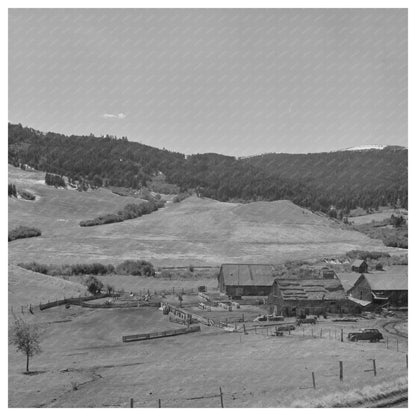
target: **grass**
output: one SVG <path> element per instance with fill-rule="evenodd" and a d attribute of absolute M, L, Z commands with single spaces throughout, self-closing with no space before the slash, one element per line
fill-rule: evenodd
<path fill-rule="evenodd" d="M 41 302 L 45 303 L 49 300 L 61 299 L 65 297 L 77 296 L 86 293 L 86 287 L 79 282 L 71 282 L 60 278 L 32 272 L 15 265 L 9 264 L 8 275 L 8 293 L 9 307 L 13 307 L 18 310 L 21 305 L 35 305 Z"/>
<path fill-rule="evenodd" d="M 312 408 L 321 407 L 327 408 L 342 407 L 371 407 L 381 401 L 384 400 L 388 401 L 393 396 L 406 394 L 408 390 L 408 376 L 389 381 L 386 381 L 382 383 L 348 391 L 341 391 L 329 394 L 319 398 L 313 398 L 308 401 L 298 400 L 292 403 L 291 407 L 314 407 Z"/>
<path fill-rule="evenodd" d="M 19 187 L 24 187 L 37 196 L 37 201 L 26 201 L 9 198 L 9 226 L 12 228 L 28 221 L 42 230 L 42 236 L 33 241 L 29 239 L 9 243 L 9 260 L 14 263 L 35 261 L 43 263 L 77 263 L 97 262 L 117 264 L 126 259 L 146 259 L 157 266 L 190 265 L 218 265 L 225 262 L 253 262 L 278 263 L 290 259 L 319 258 L 325 256 L 340 255 L 352 249 L 385 250 L 392 252 L 402 252 L 398 249 L 387 249 L 380 241 L 371 239 L 356 231 L 344 230 L 324 217 L 318 216 L 287 201 L 257 202 L 248 204 L 228 203 L 190 197 L 178 204 L 169 203 L 157 212 L 123 223 L 111 224 L 86 229 L 78 225 L 81 220 L 110 212 L 116 212 L 130 202 L 137 202 L 138 198 L 118 196 L 105 188 L 87 192 L 58 189 L 44 185 L 44 175 L 39 172 L 28 172 L 9 166 L 9 179 Z"/>
<path fill-rule="evenodd" d="M 287 407 L 297 400 L 311 401 L 318 396 L 359 389 L 375 382 L 384 383 L 407 375 L 404 354 L 386 348 L 384 344 L 350 343 L 332 339 L 302 337 L 299 329 L 284 337 L 267 337 L 250 332 L 248 336 L 237 334 L 202 326 L 200 333 L 177 337 L 125 344 L 120 341 L 122 335 L 178 328 L 182 326 L 170 322 L 162 312 L 151 308 L 142 308 L 131 310 L 85 310 L 71 305 L 69 310 L 60 307 L 37 313 L 30 318 L 43 328 L 42 346 L 43 353 L 33 358 L 31 368 L 40 374 L 29 378 L 23 374 L 24 360 L 13 349 L 9 349 L 9 407 L 43 406 L 48 407 L 128 407 L 130 398 L 134 398 L 136 407 L 156 407 L 160 397 L 163 407 L 219 407 L 219 397 L 189 400 L 196 397 L 217 395 L 219 387 L 223 389 L 225 407 Z M 371 358 L 377 358 L 378 376 L 364 370 L 371 367 Z M 340 383 L 338 377 L 338 360 L 344 361 L 344 382 Z M 317 390 L 312 389 L 311 374 L 313 370 L 316 376 Z M 78 389 L 74 390 L 71 383 L 76 383 Z"/>

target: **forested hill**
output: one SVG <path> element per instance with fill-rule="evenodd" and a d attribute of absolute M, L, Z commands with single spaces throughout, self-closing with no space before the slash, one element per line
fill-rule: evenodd
<path fill-rule="evenodd" d="M 147 185 L 152 177 L 160 172 L 166 175 L 166 181 L 180 186 L 182 190 L 197 189 L 201 195 L 224 201 L 237 199 L 246 201 L 261 199 L 267 200 L 288 199 L 299 205 L 326 212 L 332 204 L 341 209 L 350 209 L 359 206 L 367 208 L 396 203 L 399 198 L 403 207 L 407 207 L 407 148 L 388 147 L 382 150 L 350 151 L 308 154 L 269 154 L 242 159 L 216 154 L 199 154 L 186 157 L 182 154 L 155 148 L 135 142 L 130 142 L 125 138 L 82 136 L 69 136 L 53 133 L 44 133 L 19 125 L 9 124 L 9 163 L 16 165 L 27 164 L 37 169 L 70 177 L 74 180 L 86 180 L 97 186 L 122 186 L 136 188 Z"/>

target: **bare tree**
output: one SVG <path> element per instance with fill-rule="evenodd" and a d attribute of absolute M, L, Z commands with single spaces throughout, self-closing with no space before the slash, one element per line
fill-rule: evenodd
<path fill-rule="evenodd" d="M 12 345 L 16 346 L 17 351 L 19 351 L 26 355 L 26 372 L 29 373 L 29 360 L 32 356 L 41 352 L 40 343 L 40 333 L 38 327 L 30 324 L 26 322 L 21 319 L 17 318 L 12 326 L 9 341 Z"/>

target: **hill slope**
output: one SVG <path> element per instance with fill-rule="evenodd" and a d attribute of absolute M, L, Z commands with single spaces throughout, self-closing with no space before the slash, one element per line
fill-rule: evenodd
<path fill-rule="evenodd" d="M 395 204 L 399 198 L 403 206 L 407 208 L 407 149 L 389 146 L 380 150 L 346 151 L 309 154 L 269 154 L 241 159 L 217 154 L 198 154 L 186 157 L 182 154 L 154 148 L 137 143 L 110 137 L 78 136 L 66 136 L 54 133 L 45 134 L 19 125 L 9 124 L 9 163 L 16 165 L 20 163 L 27 164 L 37 169 L 88 181 L 98 186 L 109 185 L 137 188 L 150 182 L 151 178 L 161 172 L 165 174 L 167 182 L 180 186 L 182 190 L 197 187 L 201 195 L 223 201 L 240 199 L 246 201 L 287 199 L 299 205 L 317 210 L 328 211 L 331 205 L 347 210 L 360 206 L 365 208 Z"/>
<path fill-rule="evenodd" d="M 358 232 L 342 230 L 335 222 L 294 205 L 291 201 L 257 202 L 246 204 L 221 202 L 205 198 L 190 197 L 178 204 L 170 203 L 164 208 L 149 215 L 125 222 L 88 228 L 78 227 L 79 220 L 91 217 L 93 210 L 98 209 L 102 212 L 114 211 L 124 206 L 129 198 L 115 195 L 102 189 L 85 193 L 51 188 L 33 181 L 36 174 L 10 168 L 11 176 L 15 178 L 18 172 L 20 179 L 19 186 L 26 186 L 42 196 L 34 202 L 9 198 L 9 223 L 15 225 L 23 224 L 41 228 L 42 237 L 17 240 L 9 243 L 9 260 L 13 263 L 32 261 L 61 264 L 66 263 L 100 262 L 118 264 L 124 259 L 139 258 L 152 261 L 157 265 L 216 265 L 226 262 L 259 262 L 272 263 L 287 260 L 342 254 L 353 249 L 396 251 L 383 246 L 378 240 L 373 240 Z"/>

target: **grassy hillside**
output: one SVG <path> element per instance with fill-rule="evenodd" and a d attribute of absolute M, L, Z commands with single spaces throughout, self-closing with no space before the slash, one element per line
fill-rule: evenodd
<path fill-rule="evenodd" d="M 41 302 L 45 303 L 57 299 L 61 299 L 67 297 L 83 295 L 86 291 L 86 287 L 78 283 L 67 281 L 57 277 L 49 276 L 29 271 L 15 265 L 10 264 L 8 271 L 8 297 L 9 307 L 14 307 L 17 312 L 21 305 L 35 305 Z"/>
<path fill-rule="evenodd" d="M 17 240 L 9 243 L 9 261 L 15 263 L 33 261 L 44 263 L 84 263 L 97 262 L 119 264 L 123 259 L 136 258 L 148 260 L 157 265 L 216 265 L 225 262 L 257 262 L 276 263 L 287 260 L 318 257 L 341 254 L 353 249 L 378 250 L 388 250 L 382 243 L 355 231 L 342 230 L 336 223 L 299 207 L 288 201 L 258 202 L 247 204 L 219 202 L 205 198 L 190 197 L 178 204 L 170 203 L 164 208 L 149 215 L 122 223 L 111 224 L 88 228 L 79 227 L 79 221 L 103 213 L 114 212 L 129 202 L 137 202 L 137 198 L 121 197 L 104 189 L 88 192 L 78 192 L 44 186 L 41 173 L 23 171 L 10 166 L 9 180 L 37 195 L 37 201 L 28 201 L 9 198 L 9 226 L 28 225 L 41 229 L 42 236 L 32 239 Z"/>

